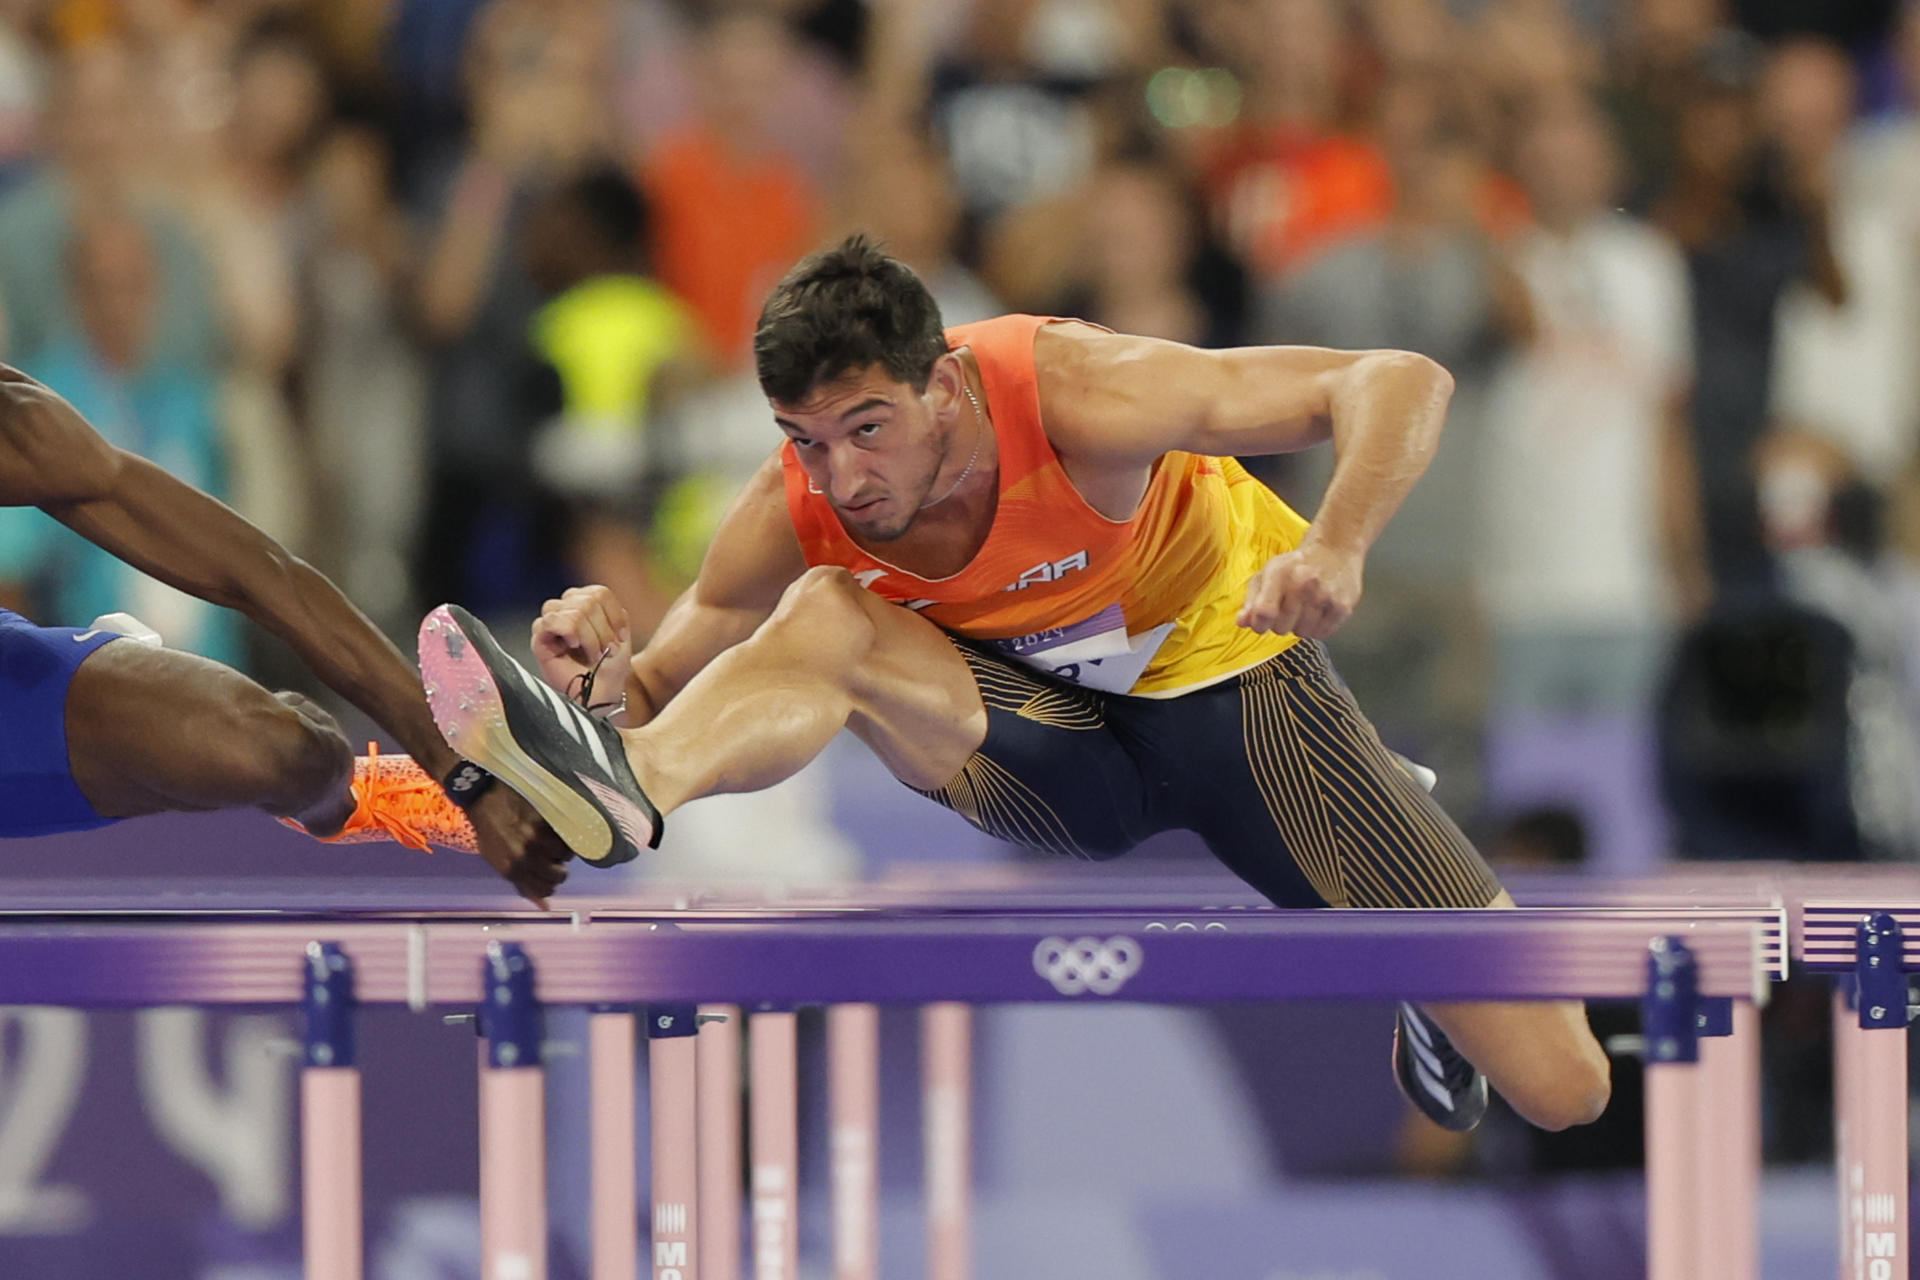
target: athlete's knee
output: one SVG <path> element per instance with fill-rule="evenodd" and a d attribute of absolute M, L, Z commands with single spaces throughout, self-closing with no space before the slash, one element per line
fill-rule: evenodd
<path fill-rule="evenodd" d="M 245 698 L 229 709 L 221 732 L 223 767 L 234 790 L 247 794 L 253 804 L 276 811 L 295 811 L 307 808 L 331 789 L 343 786 L 351 775 L 353 751 L 333 717 L 310 700 L 296 693 L 269 694 L 262 689 L 257 696 Z"/>
<path fill-rule="evenodd" d="M 862 657 L 873 648 L 878 629 L 869 610 L 871 597 L 848 570 L 835 566 L 814 566 L 788 587 L 767 625 L 771 635 L 791 636 L 800 642 L 804 651 L 839 663 Z"/>
<path fill-rule="evenodd" d="M 1557 1131 L 1594 1122 L 1604 1113 L 1611 1096 L 1611 1065 L 1598 1043 L 1587 1037 L 1585 1042 L 1574 1048 L 1548 1087 L 1522 1102 L 1509 1096 L 1509 1100 L 1532 1124 L 1549 1131 Z"/>

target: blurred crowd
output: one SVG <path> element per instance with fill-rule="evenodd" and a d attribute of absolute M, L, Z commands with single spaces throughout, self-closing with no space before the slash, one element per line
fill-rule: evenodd
<path fill-rule="evenodd" d="M 1439 459 L 1371 557 L 1366 602 L 1335 648 L 1341 668 L 1393 744 L 1439 768 L 1449 805 L 1518 857 L 1574 857 L 1607 796 L 1672 818 L 1645 839 L 1692 857 L 1920 856 L 1920 475 L 1920 3 L 1751 0 L 0 0 L 0 355 L 57 387 L 113 438 L 217 493 L 328 572 L 396 636 L 442 598 L 520 620 L 565 584 L 608 582 L 647 629 L 688 578 L 727 498 L 776 441 L 750 370 L 748 342 L 763 293 L 799 255 L 854 227 L 870 230 L 927 278 L 951 324 L 1009 310 L 1069 315 L 1194 344 L 1293 343 L 1417 349 L 1445 363 L 1459 385 Z M 145 581 L 32 512 L 0 512 L 0 601 L 66 624 L 127 608 L 181 645 L 256 668 L 274 661 L 231 620 Z M 1281 495 L 1309 513 L 1331 465 L 1325 450 L 1258 463 Z M 1563 777 L 1502 784 L 1544 741 L 1576 744 Z"/>

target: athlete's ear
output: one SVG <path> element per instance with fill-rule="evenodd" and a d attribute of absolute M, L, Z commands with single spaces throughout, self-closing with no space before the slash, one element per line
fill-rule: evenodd
<path fill-rule="evenodd" d="M 950 352 L 937 359 L 930 374 L 925 394 L 929 406 L 941 421 L 949 420 L 958 413 L 962 402 L 965 374 L 964 367 L 958 354 Z"/>

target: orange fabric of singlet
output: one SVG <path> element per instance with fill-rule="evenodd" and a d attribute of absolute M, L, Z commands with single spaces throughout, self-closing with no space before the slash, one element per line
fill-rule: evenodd
<path fill-rule="evenodd" d="M 825 496 L 812 491 L 791 443 L 781 451 L 788 507 L 808 564 L 845 566 L 867 589 L 922 614 L 955 636 L 988 643 L 1008 656 L 1064 679 L 1109 692 L 1165 696 L 1208 684 L 1258 664 L 1294 643 L 1293 636 L 1258 635 L 1234 623 L 1248 578 L 1271 556 L 1296 547 L 1308 524 L 1233 460 L 1174 451 L 1160 457 L 1145 495 L 1131 519 L 1112 521 L 1088 506 L 1062 467 L 1041 422 L 1033 348 L 1035 335 L 1051 318 L 1012 315 L 947 330 L 949 349 L 969 348 L 975 359 L 999 453 L 999 502 L 988 538 L 968 566 L 948 578 L 922 579 L 863 550 L 847 534 Z"/>

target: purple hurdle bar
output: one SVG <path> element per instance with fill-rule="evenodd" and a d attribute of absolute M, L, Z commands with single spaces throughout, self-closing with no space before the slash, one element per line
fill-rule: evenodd
<path fill-rule="evenodd" d="M 739 1280 L 741 1244 L 741 1169 L 740 1165 L 741 1083 L 740 1076 L 741 1010 L 730 1005 L 702 1005 L 698 1016 L 702 1023 L 697 1037 L 699 1214 L 697 1245 L 704 1280 Z"/>
<path fill-rule="evenodd" d="M 851 999 L 923 1004 L 944 1001 L 1190 1002 L 1198 1000 L 1375 997 L 1388 993 L 1418 1000 L 1628 997 L 1643 987 L 1646 939 L 1654 933 L 1682 933 L 1695 958 L 1701 996 L 1760 999 L 1770 972 L 1763 953 L 1766 924 L 1712 913 L 1521 910 L 1505 912 L 1240 912 L 1169 925 L 1166 914 L 1113 911 L 1072 916 L 1040 911 L 958 918 L 706 919 L 671 930 L 621 927 L 580 930 L 520 917 L 490 931 L 473 920 L 344 924 L 332 930 L 355 961 L 365 1002 L 481 1003 L 488 1024 L 500 1023 L 490 985 L 502 968 L 519 977 L 529 1009 L 537 976 L 541 999 L 577 1004 L 652 1002 L 721 993 L 780 1007 Z M 286 960 L 299 955 L 310 925 L 62 919 L 50 925 L 16 916 L 0 925 L 0 1001 L 121 1006 L 155 1003 L 279 1003 L 298 991 Z M 482 1174 L 488 1259 L 514 1229 L 523 1243 L 510 1269 L 535 1280 L 544 1272 L 544 1232 L 508 1223 L 513 1208 L 538 1214 L 538 1193 L 505 1202 L 496 1177 Z M 483 1145 L 490 1169 L 518 1132 L 517 1164 L 542 1184 L 538 1084 L 516 1109 L 483 1113 Z M 756 1145 L 783 1126 L 766 1122 L 768 1094 L 793 1109 L 791 1015 L 758 1015 L 786 1021 L 782 1054 L 779 1033 L 754 1036 L 756 1065 L 785 1059 L 755 1103 Z M 511 1074 L 537 1074 L 538 1036 L 524 1044 L 490 1024 L 489 1095 Z M 779 1274 L 794 1243 L 793 1179 L 780 1176 L 780 1252 L 755 1277 Z"/>
<path fill-rule="evenodd" d="M 696 1130 L 698 1110 L 697 1009 L 692 1003 L 652 1005 L 647 1012 L 651 1104 L 652 1178 L 653 1185 L 651 1275 L 654 1280 L 694 1280 L 700 1275 L 697 1248 L 699 1213 L 698 1147 Z"/>
<path fill-rule="evenodd" d="M 636 1280 L 639 1244 L 636 1205 L 635 1136 L 636 1030 L 633 1012 L 623 1008 L 596 1009 L 589 1017 L 590 1213 L 590 1280 Z"/>

